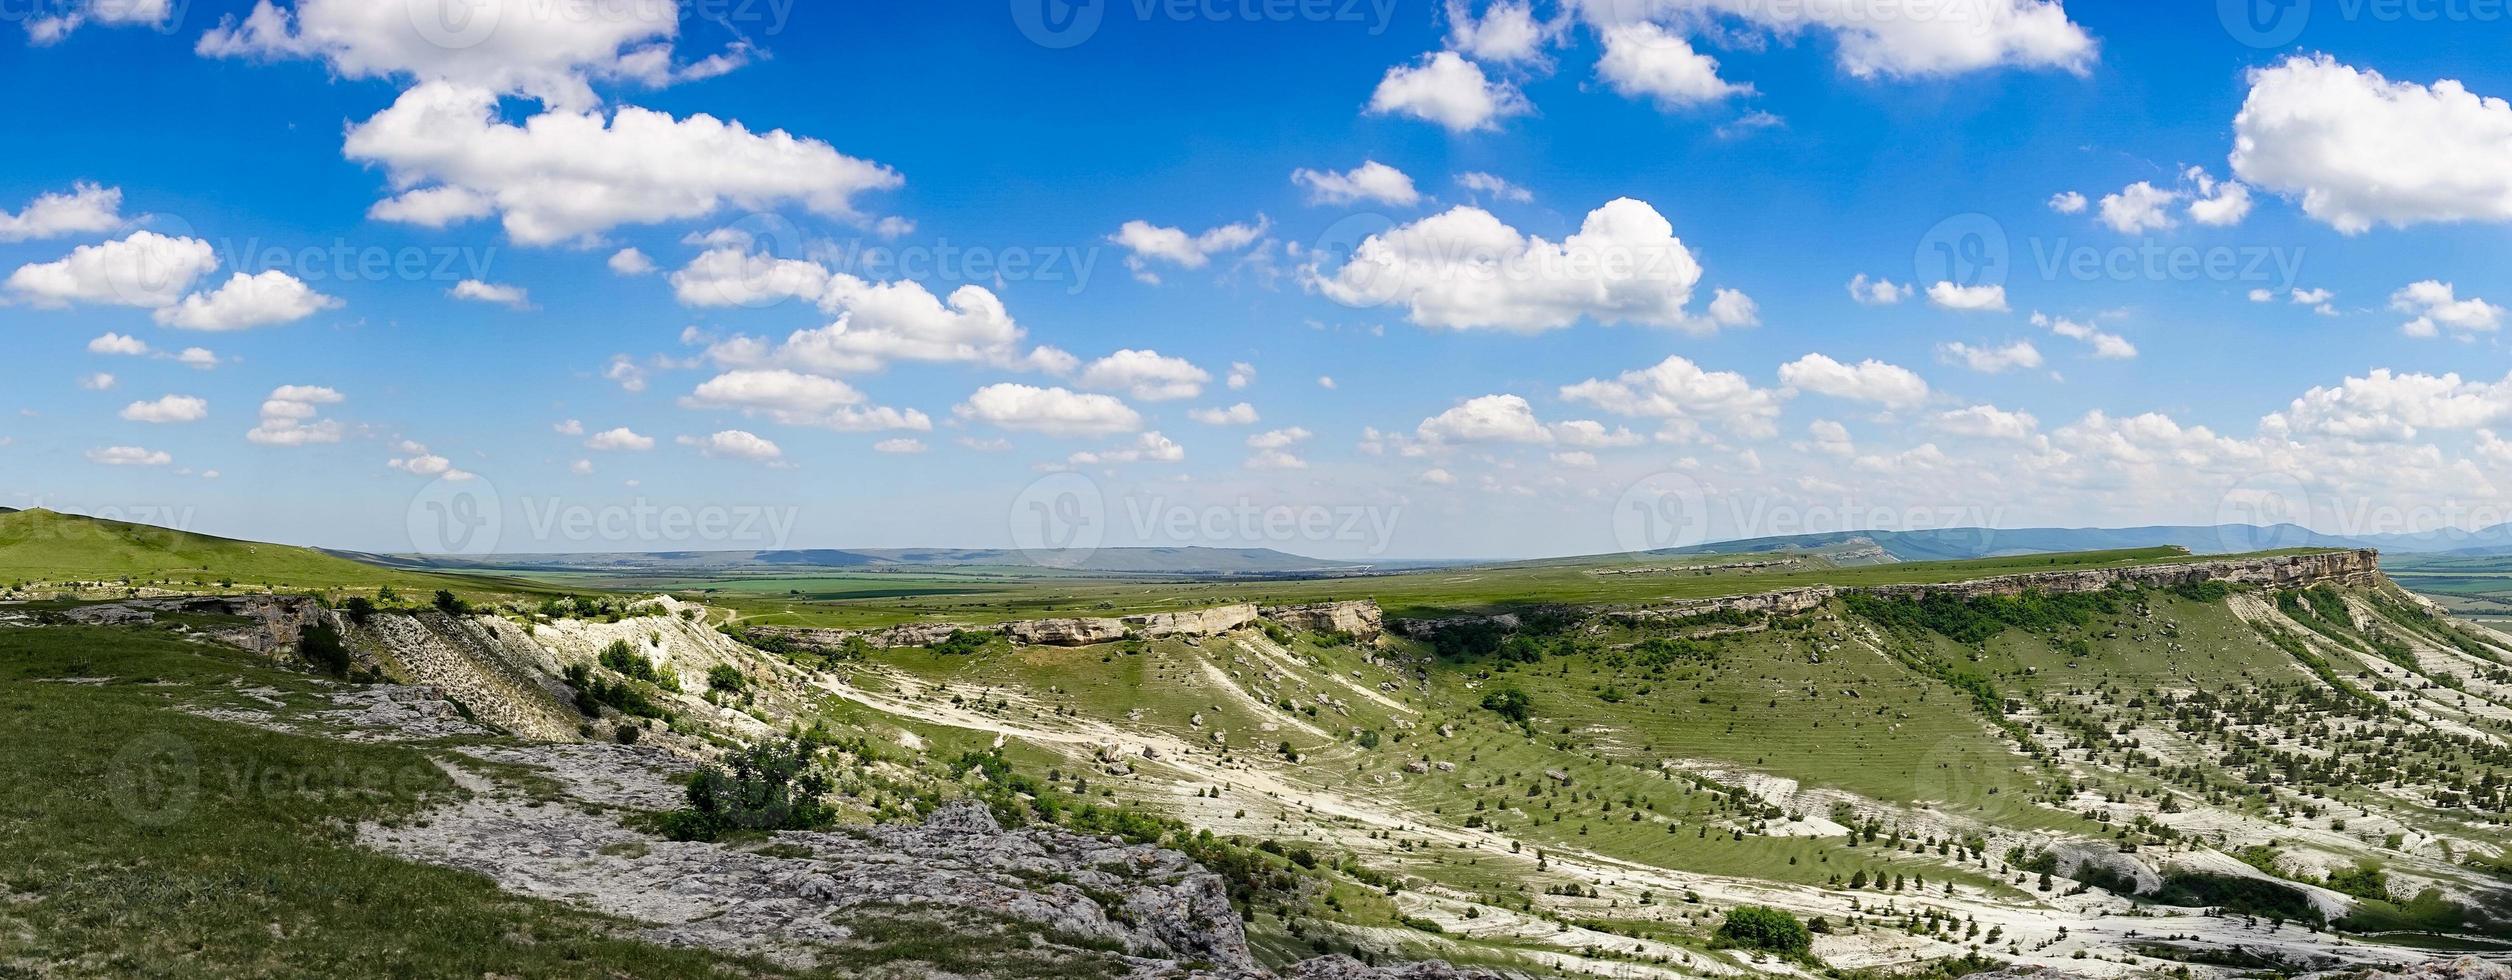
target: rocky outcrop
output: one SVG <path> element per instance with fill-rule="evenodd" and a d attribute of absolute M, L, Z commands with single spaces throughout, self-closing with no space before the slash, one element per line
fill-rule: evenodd
<path fill-rule="evenodd" d="M 1315 632 L 1341 632 L 1362 640 L 1373 640 L 1384 634 L 1385 628 L 1382 610 L 1374 600 L 1356 600 L 1266 607 L 1260 611 L 1262 616 L 1292 629 Z"/>
<path fill-rule="evenodd" d="M 2295 588 L 2321 584 L 2368 586 L 2381 582 L 2377 550 L 2358 550 L 2182 562 L 2016 574 L 1960 582 L 1869 587 L 1861 591 L 1882 595 L 1917 596 L 1948 594 L 1962 597 L 2009 596 L 2031 591 L 2057 594 L 2089 592 L 2119 587 L 2153 588 L 2216 582 L 2262 587 Z"/>
<path fill-rule="evenodd" d="M 1817 586 L 1594 610 L 1596 616 L 1623 623 L 1660 622 L 1728 612 L 1785 616 L 1812 612 L 1844 592 L 1919 598 L 1936 595 L 1964 597 L 2011 596 L 2027 592 L 2080 593 L 2123 587 L 2160 588 L 2216 581 L 2258 587 L 2297 588 L 2326 583 L 2361 587 L 2382 582 L 2377 551 L 2363 550 L 2205 560 L 2015 574 L 1952 582 L 1853 587 Z M 1398 622 L 1395 629 L 1404 635 L 1427 638 L 1447 627 L 1462 624 L 1491 624 L 1514 629 L 1520 624 L 1516 614 Z"/>
<path fill-rule="evenodd" d="M 389 676 L 438 688 L 487 723 L 520 736 L 541 741 L 574 740 L 582 720 L 571 704 L 572 695 L 556 680 L 562 666 L 518 625 L 492 616 L 462 616 L 432 611 L 411 614 L 379 612 L 361 623 L 339 618 L 350 647 L 379 661 Z"/>
<path fill-rule="evenodd" d="M 1260 618 L 1275 620 L 1295 629 L 1344 632 L 1363 640 L 1373 640 L 1384 633 L 1383 614 L 1373 600 L 1357 600 L 1259 608 L 1245 603 L 1194 610 L 1137 614 L 1119 617 L 1072 617 L 1015 621 L 983 627 L 941 623 L 909 624 L 876 630 L 849 630 L 783 627 L 750 627 L 749 635 L 824 651 L 838 651 L 855 638 L 874 648 L 925 647 L 939 643 L 958 632 L 972 630 L 997 633 L 1021 645 L 1086 646 L 1132 638 L 1212 637 L 1252 625 Z"/>

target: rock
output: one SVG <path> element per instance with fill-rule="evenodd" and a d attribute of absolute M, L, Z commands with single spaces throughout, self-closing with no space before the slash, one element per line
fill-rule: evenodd
<path fill-rule="evenodd" d="M 1384 967 L 1373 967 L 1349 956 L 1336 954 L 1307 960 L 1294 965 L 1282 973 L 1283 980 L 1497 980 L 1498 975 L 1482 971 L 1456 967 L 1441 961 L 1429 961 Z"/>
<path fill-rule="evenodd" d="M 1382 609 L 1372 600 L 1354 600 L 1268 607 L 1262 610 L 1263 616 L 1292 629 L 1313 632 L 1341 632 L 1363 641 L 1375 640 L 1385 633 Z"/>

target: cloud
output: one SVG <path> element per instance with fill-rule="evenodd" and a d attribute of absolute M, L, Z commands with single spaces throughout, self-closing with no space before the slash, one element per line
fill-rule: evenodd
<path fill-rule="evenodd" d="M 602 374 L 604 379 L 614 382 L 624 391 L 635 393 L 644 391 L 648 384 L 646 372 L 632 359 L 623 354 L 616 354 L 606 365 Z"/>
<path fill-rule="evenodd" d="M 1935 428 L 1955 435 L 2004 440 L 2021 440 L 2029 438 L 2038 431 L 2038 421 L 2031 414 L 2006 411 L 1991 405 L 1981 404 L 1937 414 L 1929 423 Z"/>
<path fill-rule="evenodd" d="M 1163 401 L 1198 397 L 1210 377 L 1209 373 L 1182 359 L 1160 355 L 1156 351 L 1124 349 L 1093 362 L 1083 368 L 1076 381 L 1085 388 L 1123 391 L 1140 401 Z"/>
<path fill-rule="evenodd" d="M 1245 362 L 1232 362 L 1226 377 L 1226 384 L 1229 389 L 1236 390 L 1244 389 L 1255 381 L 1258 371 L 1252 364 Z"/>
<path fill-rule="evenodd" d="M 1265 432 L 1251 436 L 1244 442 L 1253 452 L 1245 462 L 1247 469 L 1295 470 L 1308 468 L 1307 462 L 1292 451 L 1293 447 L 1310 439 L 1313 434 L 1305 428 L 1292 427 Z"/>
<path fill-rule="evenodd" d="M 841 154 L 824 142 L 777 131 L 755 134 L 739 123 L 699 114 L 683 118 L 632 106 L 620 106 L 606 118 L 597 111 L 550 110 L 513 125 L 499 118 L 493 90 L 430 82 L 402 94 L 395 104 L 349 130 L 343 151 L 350 160 L 383 165 L 395 194 L 373 212 L 383 220 L 452 220 L 498 214 L 510 239 L 529 246 L 591 240 L 618 226 L 703 218 L 728 206 L 762 211 L 791 202 L 819 215 L 852 220 L 856 195 L 897 188 L 904 179 L 885 166 Z"/>
<path fill-rule="evenodd" d="M 783 451 L 776 443 L 744 430 L 723 430 L 704 437 L 681 436 L 676 440 L 679 444 L 697 448 L 701 454 L 709 458 L 728 459 L 762 463 L 770 463 L 783 459 Z"/>
<path fill-rule="evenodd" d="M 82 27 L 91 24 L 110 27 L 143 26 L 166 29 L 178 12 L 175 0 L 63 0 L 52 4 L 33 5 L 18 13 L 28 16 L 24 23 L 30 45 L 41 47 L 57 43 Z"/>
<path fill-rule="evenodd" d="M 2088 207 L 2087 198 L 2081 193 L 2074 191 L 2063 191 L 2053 195 L 2046 203 L 2049 209 L 2060 214 L 2072 215 L 2083 213 Z"/>
<path fill-rule="evenodd" d="M 150 347 L 146 342 L 134 337 L 117 333 L 109 332 L 92 339 L 85 348 L 92 353 L 125 356 L 140 356 L 150 352 Z"/>
<path fill-rule="evenodd" d="M 1317 385 L 1321 388 L 1329 390 L 1333 390 L 1337 387 L 1337 383 L 1333 377 L 1326 375 L 1321 375 L 1315 379 Z"/>
<path fill-rule="evenodd" d="M 1270 223 L 1261 215 L 1252 223 L 1226 224 L 1192 235 L 1179 228 L 1153 225 L 1143 220 L 1128 220 L 1107 240 L 1128 250 L 1127 266 L 1147 281 L 1159 281 L 1149 270 L 1154 261 L 1191 269 L 1203 269 L 1215 254 L 1240 250 L 1261 239 Z"/>
<path fill-rule="evenodd" d="M 1854 276 L 1847 288 L 1854 301 L 1862 305 L 1873 306 L 1894 305 L 1911 296 L 1915 291 L 1913 286 L 1896 284 L 1880 278 L 1873 279 L 1861 273 Z"/>
<path fill-rule="evenodd" d="M 560 435 L 572 437 L 581 436 L 586 432 L 581 421 L 576 419 L 566 419 L 552 425 L 552 431 Z"/>
<path fill-rule="evenodd" d="M 1183 448 L 1157 431 L 1141 432 L 1132 444 L 1122 448 L 1109 450 L 1075 452 L 1067 460 L 1072 465 L 1114 465 L 1138 462 L 1178 462 L 1186 458 Z"/>
<path fill-rule="evenodd" d="M 236 273 L 214 292 L 189 294 L 177 305 L 156 310 L 153 317 L 159 324 L 180 329 L 208 331 L 229 331 L 297 321 L 322 311 L 339 308 L 343 301 L 316 292 L 294 276 L 275 269 L 256 274 Z"/>
<path fill-rule="evenodd" d="M 494 93 L 520 95 L 555 105 L 580 108 L 597 104 L 590 80 L 630 81 L 657 87 L 682 79 L 716 76 L 748 60 L 746 44 L 694 63 L 676 64 L 673 42 L 679 28 L 679 4 L 669 0 L 299 0 L 290 8 L 262 0 L 241 20 L 226 16 L 197 42 L 196 51 L 206 57 L 322 60 L 339 77 L 458 84 Z"/>
<path fill-rule="evenodd" d="M 1946 309 L 1974 312 L 2003 312 L 2009 309 L 2003 285 L 1988 284 L 1969 286 L 1958 286 L 1950 282 L 1941 281 L 1927 288 L 1927 296 L 1932 304 Z"/>
<path fill-rule="evenodd" d="M 2117 232 L 2128 234 L 2167 229 L 2177 224 L 2167 210 L 2180 197 L 2177 192 L 2158 188 L 2146 181 L 2137 181 L 2116 193 L 2104 196 L 2099 203 L 2099 220 Z"/>
<path fill-rule="evenodd" d="M 141 230 L 120 240 L 78 247 L 58 261 L 20 266 L 1 286 L 20 299 L 42 308 L 63 308 L 75 302 L 156 309 L 175 304 L 197 279 L 213 270 L 219 262 L 208 242 L 186 237 L 171 237 Z"/>
<path fill-rule="evenodd" d="M 1905 408 L 1924 403 L 1931 393 L 1928 384 L 1913 371 L 1878 360 L 1868 359 L 1853 365 L 1845 364 L 1820 353 L 1810 353 L 1797 360 L 1781 366 L 1778 371 L 1781 382 L 1788 387 L 1840 398 L 1878 403 L 1890 408 Z"/>
<path fill-rule="evenodd" d="M 2079 26 L 2069 21 L 2060 3 L 2043 0 L 1982 0 L 1960 3 L 1900 4 L 1832 3 L 1770 3 L 1759 0 L 1585 0 L 1578 5 L 1591 24 L 1608 25 L 1644 18 L 1682 23 L 1701 23 L 1714 18 L 1732 18 L 1786 39 L 1812 28 L 1832 32 L 1838 66 L 1855 78 L 1943 76 L 1999 67 L 2054 68 L 2082 75 L 2096 58 L 2096 42 Z"/>
<path fill-rule="evenodd" d="M 2043 327 L 2060 336 L 2083 342 L 2090 347 L 2095 357 L 2105 359 L 2129 359 L 2137 356 L 2137 348 L 2124 338 L 2069 319 L 2050 317 L 2035 311 L 2030 318 L 2034 326 Z"/>
<path fill-rule="evenodd" d="M 1502 330 L 1529 333 L 1566 327 L 1584 317 L 1600 322 L 1672 327 L 1705 334 L 1725 325 L 1714 318 L 1692 316 L 1685 308 L 1703 270 L 1653 206 L 1624 197 L 1589 212 L 1578 231 L 1559 243 L 1520 233 L 1479 208 L 1463 206 L 1364 238 L 1344 265 L 1330 273 L 1310 269 L 1309 284 L 1332 300 L 1356 307 L 1403 305 L 1411 322 L 1433 328 Z"/>
<path fill-rule="evenodd" d="M 928 451 L 928 447 L 919 439 L 908 437 L 902 437 L 882 440 L 873 444 L 873 450 L 880 453 L 901 455 L 920 454 Z"/>
<path fill-rule="evenodd" d="M 475 279 L 464 279 L 448 291 L 448 295 L 459 300 L 495 304 L 518 310 L 532 310 L 527 290 L 518 286 L 490 283 Z"/>
<path fill-rule="evenodd" d="M 318 417 L 322 406 L 337 405 L 346 400 L 336 389 L 321 386 L 287 385 L 276 388 L 261 405 L 259 425 L 247 432 L 247 440 L 258 444 L 278 446 L 298 446 L 340 442 L 343 427 L 336 421 Z"/>
<path fill-rule="evenodd" d="M 1292 172 L 1291 179 L 1295 185 L 1308 188 L 1311 203 L 1345 204 L 1357 201 L 1369 201 L 1396 207 L 1410 207 L 1419 203 L 1421 197 L 1411 178 L 1400 170 L 1369 159 L 1352 170 L 1340 173 L 1302 168 Z"/>
<path fill-rule="evenodd" d="M 110 373 L 98 372 L 80 377 L 77 382 L 82 389 L 93 391 L 103 391 L 112 389 L 117 383 L 117 378 Z"/>
<path fill-rule="evenodd" d="M 1940 345 L 1939 352 L 1946 359 L 1963 364 L 1973 371 L 1994 374 L 2013 369 L 2032 369 L 2041 367 L 2044 362 L 2042 355 L 2032 343 L 2026 340 L 2018 340 L 2000 347 L 1973 346 L 1959 342 L 1950 342 Z"/>
<path fill-rule="evenodd" d="M 2349 377 L 2335 387 L 2314 387 L 2292 401 L 2285 410 L 2263 417 L 2262 434 L 2281 439 L 2302 436 L 2321 436 L 2353 441 L 2407 441 L 2427 430 L 2469 430 L 2499 426 L 2512 418 L 2512 376 L 2498 382 L 2465 381 L 2457 374 L 2398 373 L 2377 368 L 2364 377 Z"/>
<path fill-rule="evenodd" d="M 1757 303 L 1739 290 L 1721 288 L 1714 291 L 1713 300 L 1706 306 L 1710 320 L 1723 327 L 1751 327 L 1760 323 Z"/>
<path fill-rule="evenodd" d="M 424 478 L 439 478 L 456 482 L 467 481 L 475 478 L 475 474 L 456 468 L 448 458 L 432 453 L 424 444 L 404 439 L 395 447 L 401 455 L 387 460 L 387 467 Z M 584 471 L 589 473 L 590 467 L 588 462 Z"/>
<path fill-rule="evenodd" d="M 1808 448 L 1826 455 L 1846 457 L 1855 454 L 1854 442 L 1845 426 L 1833 420 L 1817 420 L 1809 424 L 1808 431 L 1811 441 Z"/>
<path fill-rule="evenodd" d="M 750 369 L 725 372 L 700 384 L 681 403 L 690 408 L 724 408 L 764 416 L 782 424 L 816 427 L 848 432 L 899 430 L 928 431 L 933 423 L 923 412 L 868 404 L 867 396 L 841 380 L 782 369 Z"/>
<path fill-rule="evenodd" d="M 172 458 L 168 453 L 130 446 L 115 446 L 89 450 L 84 456 L 92 463 L 113 466 L 163 466 L 172 463 Z"/>
<path fill-rule="evenodd" d="M 2512 170 L 2502 163 L 2512 157 L 2512 105 L 2501 98 L 2479 96 L 2454 79 L 2424 84 L 2389 81 L 2377 72 L 2354 69 L 2326 55 L 2293 58 L 2249 73 L 2250 92 L 2234 121 L 2233 173 L 2254 185 L 2300 198 L 2304 213 L 2350 235 L 2379 224 L 2403 227 L 2424 223 L 2512 221 Z"/>
<path fill-rule="evenodd" d="M 626 427 L 619 427 L 596 433 L 585 440 L 585 447 L 598 451 L 648 451 L 657 444 L 653 438 L 639 434 Z"/>
<path fill-rule="evenodd" d="M 2185 210 L 2191 219 L 2203 225 L 2223 227 L 2239 224 L 2253 209 L 2253 201 L 2248 186 L 2237 181 L 2216 182 L 2201 169 L 2189 168 L 2186 176 L 2199 189 Z"/>
<path fill-rule="evenodd" d="M 40 195 L 14 215 L 0 210 L 0 242 L 19 242 L 76 234 L 109 232 L 120 228 L 126 223 L 119 213 L 123 191 L 87 182 L 77 182 L 69 193 L 47 193 Z"/>
<path fill-rule="evenodd" d="M 1259 421 L 1258 411 L 1249 403 L 1242 402 L 1223 408 L 1206 408 L 1190 410 L 1189 419 L 1203 424 L 1221 426 L 1250 425 Z"/>
<path fill-rule="evenodd" d="M 2410 337 L 2429 338 L 2438 336 L 2446 330 L 2456 337 L 2464 339 L 2475 334 L 2493 332 L 2500 328 L 2504 308 L 2475 297 L 2457 298 L 2453 284 L 2432 280 L 2424 280 L 2401 288 L 2390 297 L 2390 304 L 2393 311 L 2414 314 L 2414 318 L 2402 326 L 2402 333 Z"/>
<path fill-rule="evenodd" d="M 1496 394 L 1471 398 L 1437 415 L 1423 420 L 1417 428 L 1417 435 L 1427 442 L 1484 443 L 1550 443 L 1553 438 L 1552 431 L 1537 419 L 1530 405 L 1523 397 L 1509 394 Z"/>
<path fill-rule="evenodd" d="M 830 274 L 814 263 L 785 260 L 774 270 L 756 266 L 766 277 L 746 279 L 704 256 L 672 277 L 684 303 L 695 305 L 730 305 L 737 297 L 789 290 L 836 317 L 827 326 L 792 332 L 780 346 L 742 335 L 710 346 L 707 354 L 718 363 L 738 367 L 790 366 L 823 373 L 865 373 L 879 370 L 893 362 L 967 363 L 1064 373 L 1077 366 L 1070 354 L 1047 346 L 1021 351 L 1026 334 L 994 293 L 976 285 L 961 285 L 943 299 L 913 281 L 877 283 L 844 274 Z"/>
<path fill-rule="evenodd" d="M 199 397 L 169 394 L 153 401 L 133 402 L 120 411 L 119 417 L 125 420 L 155 424 L 186 423 L 199 421 L 208 415 L 208 403 Z"/>
<path fill-rule="evenodd" d="M 1455 175 L 1455 182 L 1461 187 L 1472 193 L 1486 196 L 1496 200 L 1518 203 L 1529 203 L 1535 198 L 1532 192 L 1496 175 L 1485 172 L 1466 172 Z"/>
<path fill-rule="evenodd" d="M 1475 18 L 1465 3 L 1449 0 L 1444 10 L 1450 26 L 1446 44 L 1452 49 L 1483 62 L 1537 64 L 1544 62 L 1543 48 L 1558 34 L 1560 24 L 1536 20 L 1531 4 L 1504 0 L 1490 4 L 1480 18 Z"/>
<path fill-rule="evenodd" d="M 1639 22 L 1606 27 L 1602 32 L 1604 52 L 1597 64 L 1598 75 L 1616 92 L 1627 97 L 1651 99 L 1662 109 L 1680 109 L 1752 92 L 1751 86 L 1731 84 L 1717 76 L 1718 61 L 1695 51 L 1689 42 L 1653 23 Z"/>
<path fill-rule="evenodd" d="M 175 355 L 175 360 L 185 366 L 200 370 L 213 369 L 220 363 L 218 357 L 210 350 L 200 347 L 187 347 Z"/>
<path fill-rule="evenodd" d="M 657 267 L 651 258 L 637 248 L 629 247 L 621 249 L 610 256 L 606 263 L 609 270 L 617 275 L 630 277 L 647 275 L 656 271 Z"/>
<path fill-rule="evenodd" d="M 1566 401 L 1586 403 L 1613 414 L 1667 420 L 1678 435 L 1696 432 L 1702 424 L 1715 423 L 1742 437 L 1759 438 L 1773 434 L 1781 400 L 1775 392 L 1754 387 L 1745 376 L 1732 372 L 1708 372 L 1681 356 L 1671 356 L 1651 367 L 1623 373 L 1613 380 L 1591 379 L 1561 388 L 1559 395 Z"/>
<path fill-rule="evenodd" d="M 1423 55 L 1414 64 L 1391 67 L 1373 92 L 1366 111 L 1374 115 L 1403 115 L 1435 123 L 1457 134 L 1492 127 L 1495 120 L 1532 111 L 1514 85 L 1489 79 L 1479 65 L 1449 50 Z"/>
<path fill-rule="evenodd" d="M 1136 431 L 1141 427 L 1141 418 L 1135 410 L 1110 395 L 1077 393 L 1061 387 L 1038 387 L 1013 383 L 999 383 L 980 388 L 953 411 L 961 419 L 1016 431 L 1028 431 L 1063 437 L 1108 435 Z"/>

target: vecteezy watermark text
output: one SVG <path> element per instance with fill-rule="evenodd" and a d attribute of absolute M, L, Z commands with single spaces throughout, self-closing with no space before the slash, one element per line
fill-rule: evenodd
<path fill-rule="evenodd" d="M 1010 13 L 1016 28 L 1033 43 L 1052 49 L 1071 48 L 1087 41 L 1098 32 L 1112 8 L 1141 22 L 1232 24 L 1277 23 L 1314 23 L 1359 25 L 1373 38 L 1388 31 L 1398 0 L 1010 0 Z"/>

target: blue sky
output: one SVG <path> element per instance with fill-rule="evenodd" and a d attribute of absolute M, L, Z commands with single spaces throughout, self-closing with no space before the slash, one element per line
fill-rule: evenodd
<path fill-rule="evenodd" d="M 1655 547 L 1748 534 L 1864 527 L 2295 520 L 2340 533 L 2494 524 L 2512 400 L 2500 336 L 2512 191 L 2511 23 L 2482 5 L 2322 3 L 2222 4 L 1675 0 L 1549 2 L 780 4 L 761 0 L 46 1 L 13 7 L 0 80 L 21 93 L 0 175 L 0 324 L 19 356 L 0 359 L 0 500 L 265 539 L 387 551 L 1100 544 L 1263 546 L 1336 557 L 1512 556 Z M 450 508 L 499 516 L 492 533 L 448 535 Z"/>

